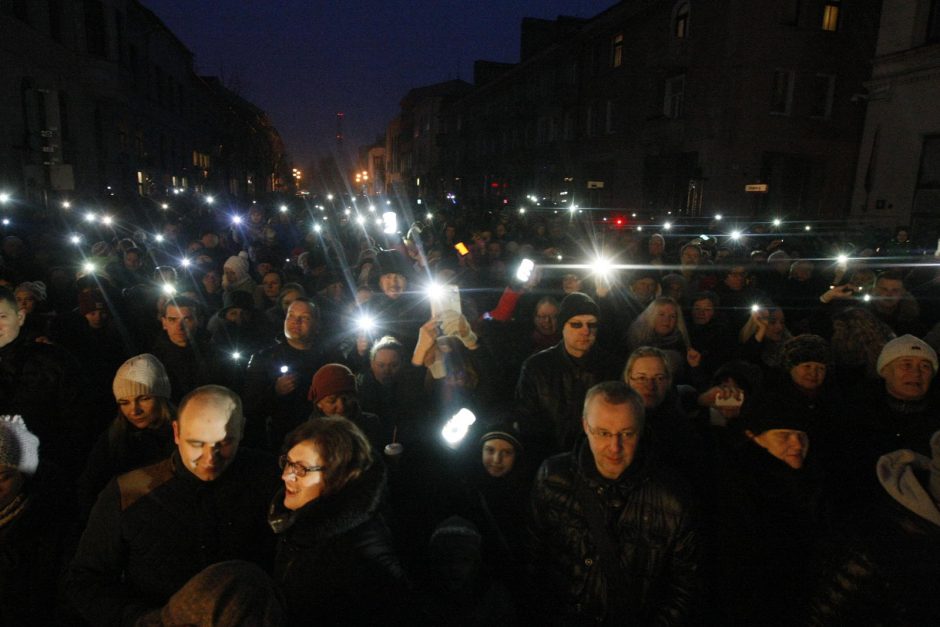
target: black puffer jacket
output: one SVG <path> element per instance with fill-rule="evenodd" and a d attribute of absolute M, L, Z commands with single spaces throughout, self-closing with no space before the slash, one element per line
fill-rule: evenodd
<path fill-rule="evenodd" d="M 295 512 L 283 509 L 283 488 L 276 495 L 269 511 L 269 525 L 279 535 L 273 575 L 284 591 L 292 625 L 352 625 L 399 624 L 394 617 L 401 617 L 401 611 L 407 604 L 407 581 L 393 546 L 390 532 L 380 513 L 386 481 L 385 467 L 377 461 L 361 476 L 333 495 L 314 500 Z"/>
<path fill-rule="evenodd" d="M 562 341 L 555 346 L 530 356 L 523 365 L 515 392 L 516 401 L 520 414 L 520 429 L 525 438 L 550 454 L 571 449 L 581 432 L 581 416 L 586 392 L 595 384 L 618 378 L 618 364 L 607 352 L 595 345 L 585 357 L 576 359 L 568 354 Z"/>
<path fill-rule="evenodd" d="M 538 603 L 541 624 L 643 624 L 672 625 L 686 622 L 695 610 L 702 585 L 700 573 L 700 542 L 697 518 L 691 508 L 688 490 L 683 482 L 657 463 L 641 444 L 632 464 L 617 481 L 608 481 L 598 474 L 587 441 L 581 441 L 573 452 L 552 457 L 543 463 L 537 475 L 531 501 L 527 548 L 532 571 L 544 596 Z M 583 484 L 603 506 L 608 528 L 616 543 L 627 587 L 615 595 L 608 595 L 608 578 L 600 562 L 603 558 L 585 515 L 585 505 L 577 495 Z"/>

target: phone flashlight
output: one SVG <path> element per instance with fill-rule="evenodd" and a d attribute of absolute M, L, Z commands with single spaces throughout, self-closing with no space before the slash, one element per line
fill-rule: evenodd
<path fill-rule="evenodd" d="M 535 266 L 534 262 L 530 259 L 524 258 L 521 262 L 519 267 L 516 273 L 516 277 L 518 281 L 525 283 L 531 278 L 532 272 Z"/>
<path fill-rule="evenodd" d="M 280 372 L 283 374 L 287 374 L 289 371 L 289 367 L 286 365 L 282 365 L 280 368 Z"/>

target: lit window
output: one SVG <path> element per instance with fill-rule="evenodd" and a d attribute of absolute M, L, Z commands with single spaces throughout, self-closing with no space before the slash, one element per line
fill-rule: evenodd
<path fill-rule="evenodd" d="M 676 38 L 681 39 L 687 38 L 689 33 L 690 11 L 690 6 L 688 2 L 681 2 L 676 8 L 673 21 L 673 33 Z"/>
<path fill-rule="evenodd" d="M 620 67 L 623 62 L 623 45 L 624 37 L 622 33 L 617 33 L 612 39 L 612 43 L 611 66 L 615 68 Z"/>
<path fill-rule="evenodd" d="M 822 25 L 822 30 L 833 32 L 837 31 L 839 27 L 840 9 L 840 2 L 837 0 L 829 0 L 824 6 L 823 10 Z"/>

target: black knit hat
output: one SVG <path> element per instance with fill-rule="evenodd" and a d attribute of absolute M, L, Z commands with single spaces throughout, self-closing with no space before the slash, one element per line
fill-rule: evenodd
<path fill-rule="evenodd" d="M 830 351 L 828 342 L 820 336 L 811 334 L 801 334 L 786 341 L 782 349 L 782 365 L 787 371 L 800 364 L 808 362 L 815 362 L 827 364 L 831 361 Z"/>
<path fill-rule="evenodd" d="M 560 326 L 564 326 L 567 321 L 574 316 L 585 315 L 593 315 L 600 320 L 600 311 L 598 306 L 595 301 L 585 294 L 580 292 L 572 292 L 562 300 L 558 317 L 558 322 Z"/>
<path fill-rule="evenodd" d="M 519 434 L 513 426 L 508 424 L 498 424 L 487 428 L 484 434 L 480 437 L 479 444 L 482 446 L 485 442 L 495 439 L 499 439 L 507 441 L 514 447 L 517 453 L 522 453 L 524 449 L 522 444 L 519 438 Z"/>
<path fill-rule="evenodd" d="M 785 403 L 780 402 L 771 395 L 758 398 L 753 404 L 745 402 L 745 406 L 741 419 L 742 428 L 758 435 L 770 430 L 781 429 L 795 430 L 806 432 L 808 427 L 804 413 Z"/>
<path fill-rule="evenodd" d="M 376 264 L 379 269 L 378 276 L 394 273 L 408 277 L 409 273 L 407 264 L 404 256 L 396 250 L 382 250 L 376 256 Z"/>

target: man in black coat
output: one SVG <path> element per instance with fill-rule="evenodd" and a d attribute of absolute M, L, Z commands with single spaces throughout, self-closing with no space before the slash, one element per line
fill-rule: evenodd
<path fill-rule="evenodd" d="M 556 346 L 533 355 L 524 362 L 516 387 L 515 398 L 520 417 L 520 431 L 525 439 L 534 445 L 536 456 L 569 450 L 579 436 L 581 412 L 585 394 L 590 387 L 603 381 L 617 378 L 617 364 L 606 351 L 595 345 L 600 314 L 598 306 L 591 298 L 579 291 L 566 296 L 562 302 L 558 318 L 563 338 Z"/>
<path fill-rule="evenodd" d="M 206 333 L 201 327 L 202 314 L 198 302 L 186 297 L 179 297 L 166 300 L 161 313 L 161 323 L 164 331 L 155 341 L 150 351 L 165 367 L 171 383 L 172 399 L 176 403 L 186 394 L 201 385 L 208 384 L 214 380 L 212 369 L 212 350 Z"/>
<path fill-rule="evenodd" d="M 698 528 L 686 484 L 657 462 L 644 434 L 645 414 L 642 398 L 622 382 L 605 382 L 589 389 L 584 404 L 582 427 L 586 437 L 570 452 L 552 457 L 541 465 L 532 494 L 527 547 L 531 571 L 537 582 L 533 589 L 543 596 L 532 604 L 539 625 L 684 624 L 694 614 L 702 586 Z"/>
<path fill-rule="evenodd" d="M 248 440 L 251 444 L 266 446 L 274 450 L 279 449 L 284 437 L 311 414 L 307 393 L 314 374 L 325 364 L 342 361 L 339 355 L 330 354 L 318 340 L 319 312 L 312 300 L 302 296 L 290 304 L 284 323 L 284 337 L 272 345 L 254 354 L 249 362 L 246 374 L 244 395 L 248 425 Z"/>
<path fill-rule="evenodd" d="M 0 287 L 0 414 L 21 415 L 30 431 L 38 436 L 42 445 L 43 459 L 64 468 L 83 462 L 83 455 L 89 450 L 97 434 L 88 420 L 88 394 L 79 365 L 69 353 L 60 347 L 32 341 L 20 332 L 25 322 L 25 313 L 19 309 L 13 293 Z"/>
<path fill-rule="evenodd" d="M 168 460 L 124 474 L 111 481 L 98 498 L 67 575 L 66 590 L 77 611 L 92 625 L 130 625 L 142 617 L 159 611 L 188 581 L 210 565 L 226 560 L 241 559 L 268 566 L 273 552 L 272 536 L 266 528 L 266 505 L 277 484 L 277 468 L 273 458 L 248 450 L 238 451 L 244 425 L 241 401 L 237 395 L 222 386 L 202 386 L 185 397 L 179 408 L 179 419 L 172 424 L 178 450 Z"/>

